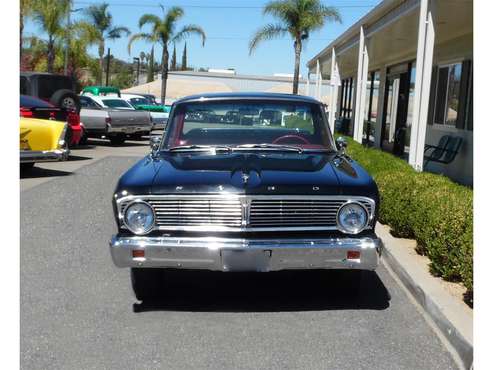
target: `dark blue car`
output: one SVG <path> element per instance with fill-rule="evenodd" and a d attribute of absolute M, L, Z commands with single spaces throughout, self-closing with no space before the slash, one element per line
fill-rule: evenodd
<path fill-rule="evenodd" d="M 151 137 L 152 152 L 127 171 L 120 179 L 114 193 L 113 202 L 118 232 L 111 238 L 110 249 L 114 263 L 119 267 L 130 267 L 132 284 L 138 300 L 154 298 L 159 293 L 161 281 L 167 269 L 200 269 L 222 271 L 255 271 L 262 272 L 295 269 L 339 269 L 349 273 L 351 286 L 356 292 L 364 270 L 373 270 L 378 266 L 382 245 L 374 231 L 379 202 L 376 183 L 359 165 L 344 154 L 345 142 L 334 141 L 321 103 L 311 98 L 293 95 L 257 93 L 226 93 L 191 96 L 175 102 L 162 140 Z"/>

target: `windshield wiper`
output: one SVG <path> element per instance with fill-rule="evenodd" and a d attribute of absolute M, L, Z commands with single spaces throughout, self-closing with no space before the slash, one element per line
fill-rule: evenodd
<path fill-rule="evenodd" d="M 181 146 L 178 146 L 168 149 L 169 152 L 174 152 L 207 151 L 212 151 L 216 152 L 221 151 L 231 152 L 231 148 L 227 146 L 220 146 L 200 145 L 185 145 Z"/>
<path fill-rule="evenodd" d="M 259 144 L 244 144 L 236 146 L 230 149 L 234 150 L 232 151 L 241 150 L 266 150 L 285 151 L 302 153 L 304 150 L 300 147 L 288 145 L 275 144 L 269 143 L 261 143 Z"/>

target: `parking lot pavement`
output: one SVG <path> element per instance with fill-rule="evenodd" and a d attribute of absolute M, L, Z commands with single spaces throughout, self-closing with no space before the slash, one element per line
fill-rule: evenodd
<path fill-rule="evenodd" d="M 300 369 L 456 369 L 453 360 L 411 301 L 382 266 L 366 280 L 362 296 L 356 299 L 342 289 L 336 289 L 335 274 L 301 272 L 254 274 L 196 273 L 176 272 L 169 274 L 163 301 L 143 303 L 134 307 L 135 300 L 131 291 L 128 269 L 119 269 L 113 266 L 108 247 L 109 236 L 116 231 L 110 202 L 113 189 L 120 174 L 136 161 L 136 157 L 108 156 L 78 169 L 69 176 L 59 176 L 49 181 L 32 186 L 21 193 L 21 368 L 26 369 Z"/>
<path fill-rule="evenodd" d="M 50 180 L 57 177 L 72 175 L 79 169 L 85 166 L 108 156 L 136 156 L 141 157 L 150 151 L 148 137 L 144 137 L 140 141 L 129 140 L 120 146 L 116 147 L 112 146 L 107 140 L 97 139 L 89 139 L 87 145 L 79 146 L 70 150 L 70 155 L 69 160 L 60 162 L 52 162 L 36 163 L 34 168 L 20 174 L 21 181 L 20 184 L 21 191 L 23 191 Z M 163 133 L 156 130 L 156 134 Z"/>

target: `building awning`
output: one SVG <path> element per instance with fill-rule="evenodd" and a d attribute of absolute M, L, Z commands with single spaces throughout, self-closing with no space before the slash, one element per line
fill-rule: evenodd
<path fill-rule="evenodd" d="M 313 72 L 316 68 L 316 63 L 318 59 L 324 76 L 330 75 L 330 66 L 333 47 L 336 51 L 341 77 L 353 76 L 358 67 L 358 51 L 360 32 L 361 27 L 363 27 L 368 46 L 369 62 L 369 70 L 373 70 L 376 66 L 389 65 L 405 60 L 415 59 L 417 47 L 420 0 L 384 0 L 342 34 L 308 62 L 308 68 Z M 436 12 L 436 35 L 435 42 L 436 46 L 451 40 L 462 37 L 469 37 L 472 43 L 473 23 L 473 8 L 471 0 L 435 0 Z"/>

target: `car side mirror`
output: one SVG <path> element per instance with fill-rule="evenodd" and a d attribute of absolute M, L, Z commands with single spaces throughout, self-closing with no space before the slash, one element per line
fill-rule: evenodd
<path fill-rule="evenodd" d="M 161 136 L 159 135 L 152 135 L 150 138 L 150 144 L 151 152 L 153 155 L 157 153 L 159 149 L 161 142 Z"/>
<path fill-rule="evenodd" d="M 344 154 L 347 147 L 347 143 L 346 139 L 342 137 L 338 137 L 336 141 L 336 144 L 337 150 L 343 154 Z"/>

